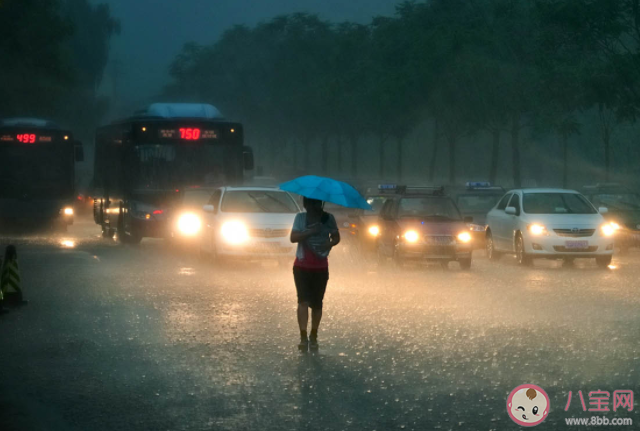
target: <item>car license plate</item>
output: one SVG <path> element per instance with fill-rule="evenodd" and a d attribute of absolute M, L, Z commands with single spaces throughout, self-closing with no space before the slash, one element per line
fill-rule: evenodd
<path fill-rule="evenodd" d="M 436 236 L 432 237 L 427 237 L 425 242 L 429 245 L 440 245 L 444 246 L 451 245 L 452 241 L 452 237 L 446 236 Z"/>
<path fill-rule="evenodd" d="M 589 241 L 566 241 L 565 246 L 569 249 L 587 249 L 589 245 Z"/>

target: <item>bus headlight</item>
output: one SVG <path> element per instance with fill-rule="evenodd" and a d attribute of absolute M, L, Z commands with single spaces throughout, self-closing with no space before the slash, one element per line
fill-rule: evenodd
<path fill-rule="evenodd" d="M 63 210 L 63 214 L 67 216 L 71 216 L 75 213 L 74 212 L 73 208 L 69 207 L 65 207 Z"/>
<path fill-rule="evenodd" d="M 376 237 L 379 235 L 380 231 L 379 227 L 377 225 L 373 225 L 368 228 L 368 231 L 370 235 Z"/>
<path fill-rule="evenodd" d="M 185 213 L 180 216 L 178 220 L 178 228 L 181 233 L 187 236 L 192 236 L 196 234 L 200 231 L 201 227 L 201 222 L 200 218 L 196 214 L 190 213 Z"/>
<path fill-rule="evenodd" d="M 419 238 L 419 234 L 415 231 L 414 230 L 410 230 L 406 232 L 405 231 L 404 237 L 407 242 L 413 243 L 417 242 Z"/>
<path fill-rule="evenodd" d="M 458 233 L 457 240 L 463 243 L 468 243 L 470 242 L 472 238 L 469 232 L 463 232 L 459 234 Z"/>
<path fill-rule="evenodd" d="M 231 221 L 223 224 L 221 229 L 221 233 L 224 240 L 231 244 L 241 244 L 247 242 L 249 238 L 249 234 L 247 229 L 245 225 L 241 222 L 237 221 Z"/>

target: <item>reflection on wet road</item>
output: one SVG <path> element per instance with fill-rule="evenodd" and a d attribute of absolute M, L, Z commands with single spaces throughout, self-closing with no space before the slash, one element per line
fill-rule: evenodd
<path fill-rule="evenodd" d="M 196 254 L 179 254 L 162 240 L 145 240 L 138 246 L 124 246 L 102 239 L 96 226 L 87 222 L 74 225 L 68 233 L 53 236 L 35 235 L 12 240 L 17 246 L 30 305 L 0 316 L 0 357 L 4 372 L 0 384 L 0 429 L 159 430 L 204 429 L 227 430 L 250 429 L 341 429 L 489 430 L 514 429 L 504 406 L 510 390 L 523 383 L 534 383 L 544 388 L 551 398 L 551 412 L 544 429 L 565 429 L 563 417 L 587 415 L 580 410 L 564 412 L 568 391 L 640 389 L 638 366 L 640 351 L 638 278 L 640 274 L 639 250 L 615 259 L 610 271 L 599 270 L 593 261 L 577 261 L 571 268 L 554 261 L 536 262 L 535 268 L 519 268 L 511 257 L 494 264 L 478 252 L 471 271 L 462 271 L 453 263 L 448 271 L 435 266 L 383 270 L 343 248 L 333 254 L 318 354 L 300 354 L 296 349 L 295 292 L 290 268 L 282 268 L 273 263 L 235 263 L 220 267 L 200 260 Z"/>

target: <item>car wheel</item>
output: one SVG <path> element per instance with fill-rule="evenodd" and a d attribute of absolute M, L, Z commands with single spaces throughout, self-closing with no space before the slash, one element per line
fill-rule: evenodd
<path fill-rule="evenodd" d="M 495 244 L 493 240 L 491 231 L 488 231 L 486 237 L 486 254 L 488 259 L 492 261 L 496 261 L 500 259 L 502 255 L 501 253 L 495 250 Z"/>
<path fill-rule="evenodd" d="M 465 270 L 469 270 L 471 267 L 472 258 L 465 258 L 463 259 L 459 259 L 458 261 L 460 265 L 461 269 Z"/>
<path fill-rule="evenodd" d="M 525 251 L 524 241 L 522 235 L 518 234 L 516 238 L 516 256 L 518 263 L 522 266 L 530 266 L 532 263 L 532 258 Z"/>
<path fill-rule="evenodd" d="M 606 255 L 604 256 L 597 256 L 596 259 L 596 263 L 599 267 L 604 269 L 608 268 L 612 261 L 612 255 Z"/>

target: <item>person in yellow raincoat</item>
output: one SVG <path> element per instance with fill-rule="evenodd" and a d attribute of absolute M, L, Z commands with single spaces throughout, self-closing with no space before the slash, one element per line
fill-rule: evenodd
<path fill-rule="evenodd" d="M 21 304 L 25 302 L 23 299 L 23 292 L 21 286 L 21 281 L 16 248 L 14 245 L 8 245 L 6 248 L 0 276 L 0 290 L 2 291 L 3 301 L 6 304 Z"/>

